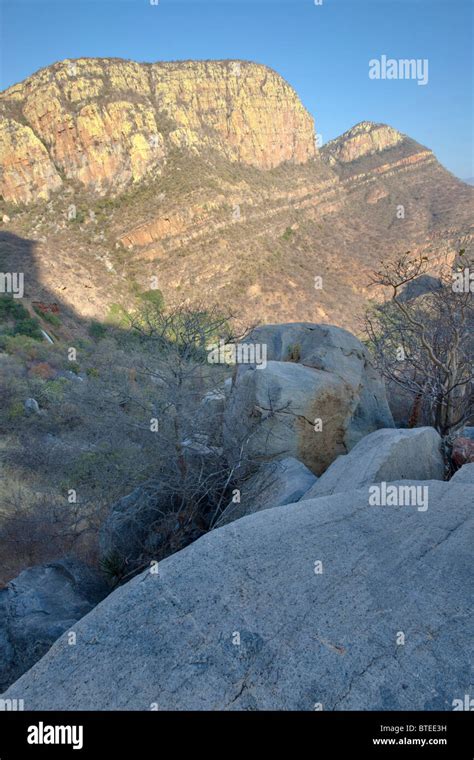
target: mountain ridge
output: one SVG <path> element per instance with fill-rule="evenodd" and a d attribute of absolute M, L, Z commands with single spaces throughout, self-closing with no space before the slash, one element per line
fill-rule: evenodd
<path fill-rule="evenodd" d="M 38 72 L 0 95 L 0 159 L 4 167 L 1 195 L 14 203 L 31 202 L 34 191 L 45 200 L 67 180 L 76 180 L 89 189 L 100 193 L 122 189 L 131 182 L 138 182 L 154 171 L 159 173 L 171 147 L 199 151 L 211 145 L 232 161 L 240 161 L 263 168 L 271 168 L 287 160 L 303 163 L 316 153 L 313 120 L 285 80 L 266 66 L 238 61 L 218 62 L 165 62 L 142 64 L 111 59 L 79 59 L 59 63 Z M 34 152 L 35 164 L 15 159 L 15 145 Z M 271 108 L 274 118 L 264 118 Z"/>
<path fill-rule="evenodd" d="M 317 149 L 313 121 L 290 85 L 266 65 L 240 61 L 136 63 L 113 59 L 65 59 L 0 94 L 0 214 L 9 237 L 2 247 L 5 271 L 29 270 L 26 300 L 65 300 L 65 312 L 72 308 L 79 318 L 105 320 L 113 303 L 132 305 L 135 291 L 150 289 L 150 278 L 156 278 L 168 304 L 181 299 L 223 303 L 249 321 L 328 321 L 354 331 L 369 297 L 369 272 L 382 258 L 407 250 L 422 251 L 435 258 L 472 246 L 472 189 L 440 166 L 433 152 L 387 124 L 364 121 Z M 42 138 L 30 146 L 26 137 L 27 116 Z M 315 290 L 315 277 L 323 277 L 323 289 Z"/>

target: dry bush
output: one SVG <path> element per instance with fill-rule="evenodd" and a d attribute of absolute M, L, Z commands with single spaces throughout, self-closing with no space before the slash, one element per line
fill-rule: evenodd
<path fill-rule="evenodd" d="M 436 285 L 416 297 L 408 298 L 403 297 L 403 288 L 429 271 L 430 263 L 427 257 L 407 254 L 393 262 L 384 264 L 373 276 L 372 283 L 389 288 L 391 297 L 386 303 L 373 307 L 367 311 L 365 323 L 366 333 L 379 370 L 387 381 L 412 396 L 413 404 L 409 422 L 415 425 L 423 410 L 427 424 L 434 426 L 442 436 L 450 435 L 474 418 L 474 371 L 473 366 L 474 344 L 474 310 L 472 292 L 468 289 L 460 291 L 452 288 L 456 272 L 469 271 L 469 263 L 461 250 L 454 264 L 444 263 L 438 267 Z M 471 261 L 470 271 L 474 271 Z"/>
<path fill-rule="evenodd" d="M 2 488 L 0 514 L 0 541 L 2 561 L 0 569 L 0 583 L 4 583 L 14 577 L 26 567 L 51 561 L 70 554 L 88 561 L 93 561 L 96 550 L 94 538 L 94 530 L 88 520 L 84 519 L 82 505 L 68 503 L 66 499 L 59 499 L 55 493 L 35 494 L 21 485 L 10 485 Z"/>

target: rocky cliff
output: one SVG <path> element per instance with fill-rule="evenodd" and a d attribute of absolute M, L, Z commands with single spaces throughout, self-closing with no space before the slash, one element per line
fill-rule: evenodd
<path fill-rule="evenodd" d="M 137 289 L 146 290 L 155 277 L 167 303 L 187 299 L 225 304 L 248 323 L 305 320 L 331 323 L 354 330 L 372 290 L 368 290 L 369 272 L 382 258 L 409 250 L 422 250 L 433 256 L 472 246 L 472 189 L 440 166 L 433 152 L 392 127 L 363 121 L 318 151 L 315 146 L 313 122 L 291 87 L 277 74 L 263 65 L 234 61 L 141 64 L 113 59 L 83 59 L 58 63 L 0 94 L 0 221 L 4 216 L 0 242 L 3 271 L 26 271 L 25 296 L 33 301 L 60 301 L 64 317 L 105 319 L 112 302 L 129 306 Z M 315 289 L 315 278 L 321 278 L 322 288 Z"/>
<path fill-rule="evenodd" d="M 331 165 L 343 164 L 352 162 L 364 156 L 376 154 L 400 144 L 404 141 L 404 137 L 401 133 L 389 126 L 366 121 L 359 123 L 339 137 L 327 143 L 324 147 L 324 156 Z"/>
<path fill-rule="evenodd" d="M 172 148 L 184 148 L 199 154 L 209 147 L 229 159 L 268 169 L 287 161 L 302 163 L 315 156 L 313 121 L 289 85 L 277 74 L 265 66 L 237 61 L 190 62 L 145 64 L 113 59 L 81 59 L 58 63 L 41 71 L 4 92 L 0 99 L 0 161 L 2 168 L 0 192 L 7 201 L 28 203 L 38 198 L 46 199 L 67 180 L 75 180 L 85 187 L 98 192 L 123 188 L 128 184 L 160 172 Z"/>
<path fill-rule="evenodd" d="M 390 176 L 395 173 L 409 171 L 413 166 L 416 170 L 427 167 L 440 168 L 433 152 L 388 125 L 369 122 L 362 122 L 335 139 L 327 143 L 321 151 L 321 157 L 338 175 L 340 179 L 370 182 L 382 178 L 386 173 Z"/>

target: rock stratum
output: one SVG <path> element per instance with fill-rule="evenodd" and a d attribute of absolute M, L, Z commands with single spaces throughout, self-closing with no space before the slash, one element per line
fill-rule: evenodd
<path fill-rule="evenodd" d="M 390 126 L 364 121 L 318 150 L 313 121 L 292 88 L 275 72 L 263 65 L 241 61 L 190 61 L 146 64 L 114 59 L 81 59 L 53 64 L 0 94 L 0 217 L 5 220 L 0 231 L 0 249 L 3 271 L 26 271 L 26 300 L 61 301 L 65 323 L 106 316 L 112 302 L 131 305 L 137 288 L 147 291 L 154 276 L 167 302 L 203 299 L 226 305 L 249 322 L 319 321 L 354 330 L 368 298 L 379 295 L 369 288 L 369 272 L 384 258 L 410 250 L 424 252 L 435 261 L 462 248 L 472 249 L 473 188 L 455 178 L 439 164 L 432 151 Z M 322 288 L 315 289 L 315 278 L 322 278 Z"/>
<path fill-rule="evenodd" d="M 194 62 L 142 64 L 118 60 L 83 59 L 78 61 L 66 61 L 40 71 L 22 83 L 8 89 L 1 97 L 0 158 L 3 168 L 0 192 L 7 201 L 28 203 L 37 198 L 47 198 L 63 184 L 63 180 L 75 180 L 94 192 L 121 188 L 161 169 L 173 147 L 182 147 L 198 152 L 207 147 L 215 148 L 227 158 L 264 169 L 272 168 L 286 161 L 304 163 L 316 155 L 312 120 L 289 85 L 276 73 L 264 66 L 236 61 Z"/>

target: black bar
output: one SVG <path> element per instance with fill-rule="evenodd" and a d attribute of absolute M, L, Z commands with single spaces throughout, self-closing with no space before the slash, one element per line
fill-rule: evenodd
<path fill-rule="evenodd" d="M 255 748 L 254 739 L 261 739 L 265 744 L 265 755 L 273 748 L 281 754 L 285 746 L 293 747 L 292 755 L 299 754 L 306 745 L 311 760 L 343 756 L 431 758 L 452 758 L 456 760 L 473 759 L 473 715 L 469 712 L 375 712 L 213 712 L 4 712 L 0 713 L 0 760 L 16 760 L 20 757 L 94 757 L 99 756 L 140 758 L 148 755 L 158 758 L 164 753 L 188 751 L 206 753 L 215 747 L 224 756 L 238 752 L 241 756 Z M 72 744 L 30 744 L 26 738 L 62 738 L 51 727 L 82 727 L 82 747 L 74 750 Z M 63 736 L 80 745 L 80 733 L 72 734 L 72 729 Z"/>

